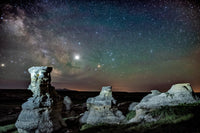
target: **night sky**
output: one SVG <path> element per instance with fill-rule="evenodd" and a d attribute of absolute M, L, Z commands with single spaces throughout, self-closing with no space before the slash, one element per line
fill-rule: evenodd
<path fill-rule="evenodd" d="M 27 69 L 32 66 L 40 66 L 45 65 L 53 67 L 52 78 L 52 84 L 57 88 L 65 88 L 77 90 L 83 90 L 96 91 L 104 85 L 112 85 L 114 91 L 150 91 L 151 89 L 168 90 L 172 84 L 186 82 L 190 83 L 195 91 L 200 91 L 200 3 L 196 0 L 130 0 L 87 0 L 83 1 L 75 0 L 68 1 L 60 0 L 35 0 L 17 1 L 1 2 L 0 9 L 0 88 L 27 88 L 30 81 L 30 76 Z"/>

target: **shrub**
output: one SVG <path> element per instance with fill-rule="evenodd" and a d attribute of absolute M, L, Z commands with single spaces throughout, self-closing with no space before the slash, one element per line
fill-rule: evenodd
<path fill-rule="evenodd" d="M 136 111 L 130 111 L 126 116 L 126 120 L 128 120 L 128 121 L 133 118 L 135 117 L 136 113 Z"/>

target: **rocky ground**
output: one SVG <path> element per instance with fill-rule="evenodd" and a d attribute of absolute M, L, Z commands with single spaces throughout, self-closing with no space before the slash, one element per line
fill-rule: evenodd
<path fill-rule="evenodd" d="M 86 111 L 86 106 L 85 101 L 86 103 L 87 98 L 97 96 L 100 92 L 81 92 L 71 91 L 57 90 L 58 94 L 62 96 L 69 96 L 73 102 L 72 107 L 70 111 L 65 111 L 63 107 L 62 115 L 64 119 L 68 126 L 67 128 L 62 128 L 59 132 L 92 132 L 92 133 L 96 132 L 100 133 L 111 132 L 119 133 L 124 132 L 155 132 L 159 133 L 181 132 L 189 133 L 188 132 L 196 133 L 200 133 L 200 129 L 199 125 L 200 121 L 200 104 L 181 105 L 173 107 L 174 108 L 168 107 L 162 108 L 153 112 L 152 112 L 154 116 L 159 115 L 163 117 L 160 121 L 143 124 L 134 124 L 118 125 L 100 124 L 95 126 L 85 125 L 81 125 L 79 122 L 80 115 Z M 0 133 L 7 132 L 12 132 L 12 133 L 16 132 L 16 128 L 15 128 L 14 124 L 21 110 L 21 104 L 25 102 L 33 94 L 27 90 L 2 90 L 1 88 L 0 93 Z M 135 111 L 129 112 L 128 109 L 129 105 L 133 102 L 138 102 L 149 93 L 126 93 L 114 92 L 113 96 L 117 101 L 118 109 L 125 115 L 127 119 L 131 119 L 135 115 Z"/>
<path fill-rule="evenodd" d="M 13 132 L 17 130 L 13 124 L 15 123 L 20 112 L 22 103 L 26 102 L 28 98 L 32 96 L 32 92 L 28 90 L 19 90 L 21 89 L 15 90 L 8 90 L 0 89 L 0 133 L 5 131 L 3 130 L 8 128 L 10 128 L 9 132 Z M 63 110 L 62 115 L 66 122 L 68 126 L 68 129 L 63 129 L 64 131 L 68 130 L 71 132 L 78 132 L 81 126 L 79 123 L 78 119 L 81 113 L 84 113 L 86 110 L 86 106 L 85 101 L 90 97 L 98 96 L 99 92 L 82 92 L 63 90 L 57 90 L 58 94 L 62 96 L 62 97 L 67 96 L 69 96 L 73 102 L 72 107 L 70 111 L 65 111 L 65 109 L 63 106 Z M 118 92 L 114 92 L 113 95 L 115 99 L 116 99 L 119 106 L 118 108 L 122 111 L 124 115 L 128 113 L 128 109 L 129 105 L 132 101 L 137 101 L 139 102 L 144 96 L 148 94 L 149 93 L 132 93 Z"/>
<path fill-rule="evenodd" d="M 181 105 L 170 107 L 165 107 L 151 112 L 154 117 L 158 116 L 162 116 L 160 120 L 155 122 L 139 123 L 134 123 L 121 125 L 117 125 L 101 124 L 96 126 L 86 125 L 82 126 L 81 130 L 85 133 L 91 132 L 106 133 L 114 132 L 117 133 L 200 133 L 200 129 L 199 125 L 200 119 L 200 103 L 196 104 Z M 130 118 L 135 116 L 135 112 L 132 112 L 128 114 Z"/>

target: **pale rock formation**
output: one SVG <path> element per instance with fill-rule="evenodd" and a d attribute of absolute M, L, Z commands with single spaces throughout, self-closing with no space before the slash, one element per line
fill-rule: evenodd
<path fill-rule="evenodd" d="M 137 104 L 134 108 L 136 111 L 136 116 L 128 122 L 139 122 L 144 121 L 148 122 L 152 121 L 156 121 L 157 120 L 153 118 L 146 112 L 150 112 L 148 111 L 156 109 L 163 107 L 164 106 L 173 106 L 185 103 L 185 104 L 194 103 L 198 101 L 198 99 L 194 94 L 193 90 L 190 85 L 189 83 L 184 83 L 180 84 L 176 84 L 171 87 L 167 92 L 163 93 L 160 92 L 156 90 L 152 90 L 151 92 L 153 92 L 144 97 L 139 104 Z"/>
<path fill-rule="evenodd" d="M 32 67 L 28 69 L 28 70 L 31 75 L 31 82 L 28 88 L 28 89 L 32 91 L 33 93 L 32 97 L 28 99 L 28 101 L 23 104 L 22 105 L 22 110 L 15 124 L 17 128 L 19 133 L 50 133 L 59 129 L 63 126 L 66 126 L 61 117 L 62 105 L 62 99 L 56 92 L 54 87 L 50 85 L 51 79 L 50 72 L 52 71 L 52 67 L 42 66 L 40 67 Z"/>
<path fill-rule="evenodd" d="M 135 108 L 138 103 L 139 102 L 132 102 L 129 106 L 128 110 L 131 111 L 133 111 L 137 109 Z"/>
<path fill-rule="evenodd" d="M 81 123 L 85 123 L 94 125 L 100 123 L 118 124 L 122 122 L 125 118 L 122 113 L 122 112 L 116 109 L 117 108 L 112 108 L 112 104 L 116 104 L 116 100 L 112 97 L 112 91 L 111 86 L 106 86 L 108 87 L 103 87 L 100 93 L 100 95 L 92 98 L 88 98 L 86 103 L 88 111 L 86 111 L 83 115 L 80 120 Z"/>
<path fill-rule="evenodd" d="M 65 107 L 67 111 L 71 109 L 71 106 L 72 102 L 70 98 L 71 97 L 65 96 L 64 99 L 63 103 L 65 104 Z"/>

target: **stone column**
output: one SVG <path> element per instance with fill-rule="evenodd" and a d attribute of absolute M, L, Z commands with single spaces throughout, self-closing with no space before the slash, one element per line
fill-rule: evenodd
<path fill-rule="evenodd" d="M 61 116 L 62 107 L 62 103 L 63 99 L 56 93 L 55 89 L 51 84 L 51 79 L 50 72 L 52 71 L 52 67 L 42 66 L 38 67 L 32 67 L 28 69 L 28 70 L 31 75 L 31 82 L 28 88 L 28 89 L 32 91 L 33 93 L 32 97 L 28 99 L 28 101 L 23 104 L 22 105 L 22 110 L 15 124 L 17 128 L 19 133 L 50 133 L 54 131 L 59 130 L 62 126 L 66 126 Z"/>

